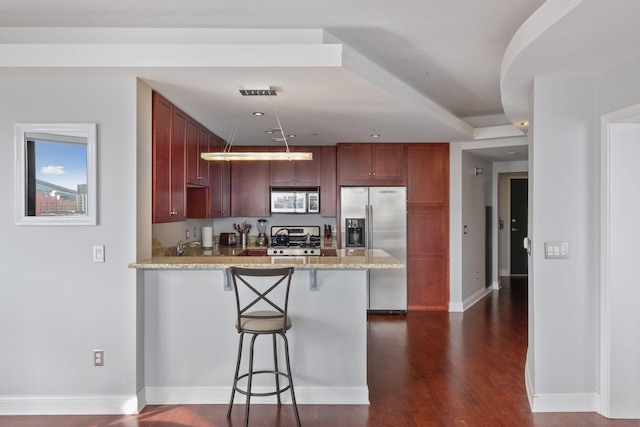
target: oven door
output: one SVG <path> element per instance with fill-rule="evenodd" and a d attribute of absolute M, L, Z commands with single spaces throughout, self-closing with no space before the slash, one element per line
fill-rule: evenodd
<path fill-rule="evenodd" d="M 296 195 L 300 193 L 285 191 L 271 191 L 271 213 L 293 213 L 297 212 L 296 207 L 297 203 L 297 199 Z"/>

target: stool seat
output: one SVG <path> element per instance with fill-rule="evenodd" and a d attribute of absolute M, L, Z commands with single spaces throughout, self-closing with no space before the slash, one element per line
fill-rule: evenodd
<path fill-rule="evenodd" d="M 282 330 L 282 323 L 283 315 L 276 311 L 270 311 L 264 310 L 260 311 L 249 312 L 240 316 L 240 328 L 238 328 L 238 324 L 236 322 L 236 328 L 239 332 L 241 331 L 255 333 L 275 333 Z M 286 331 L 292 327 L 292 321 L 290 316 L 288 315 L 285 327 Z"/>
<path fill-rule="evenodd" d="M 274 268 L 254 269 L 231 267 L 229 271 L 233 284 L 236 302 L 236 318 L 235 327 L 239 334 L 238 354 L 230 402 L 226 416 L 230 418 L 236 391 L 246 396 L 244 427 L 248 426 L 251 396 L 277 396 L 277 404 L 281 405 L 281 394 L 289 389 L 297 427 L 301 427 L 295 396 L 290 364 L 289 347 L 286 332 L 292 328 L 293 323 L 292 319 L 288 314 L 288 300 L 293 268 Z M 254 370 L 254 345 L 257 337 L 272 336 L 274 369 L 264 369 Z M 252 390 L 253 377 L 258 374 L 272 376 L 275 383 L 274 391 L 258 392 Z M 249 353 L 248 372 L 240 374 L 240 369 L 243 352 L 243 345 L 245 334 L 251 335 Z M 286 371 L 281 371 L 278 365 L 277 336 L 281 338 L 284 348 Z M 246 389 L 239 388 L 238 381 L 247 379 Z M 286 383 L 281 387 L 280 378 L 286 379 Z"/>

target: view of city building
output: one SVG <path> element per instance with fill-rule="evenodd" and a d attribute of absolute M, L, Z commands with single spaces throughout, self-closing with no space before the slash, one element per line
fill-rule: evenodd
<path fill-rule="evenodd" d="M 73 190 L 38 179 L 36 185 L 35 216 L 72 215 L 87 215 L 87 184 L 81 184 L 77 186 L 77 190 Z"/>

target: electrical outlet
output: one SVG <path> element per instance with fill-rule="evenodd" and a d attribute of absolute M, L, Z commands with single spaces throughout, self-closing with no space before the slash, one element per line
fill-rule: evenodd
<path fill-rule="evenodd" d="M 193 235 L 194 239 L 198 237 L 197 232 L 197 227 L 194 227 L 193 230 Z"/>
<path fill-rule="evenodd" d="M 93 353 L 93 362 L 94 366 L 104 366 L 104 351 L 102 350 L 94 350 Z"/>
<path fill-rule="evenodd" d="M 185 235 L 185 239 L 187 239 L 187 241 L 190 237 L 190 230 L 188 229 L 186 229 Z"/>

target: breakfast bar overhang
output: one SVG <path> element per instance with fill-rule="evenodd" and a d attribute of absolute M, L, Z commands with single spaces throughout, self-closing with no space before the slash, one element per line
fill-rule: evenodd
<path fill-rule="evenodd" d="M 235 300 L 228 284 L 227 269 L 232 266 L 252 268 L 294 267 L 288 311 L 294 320 L 294 326 L 288 334 L 298 404 L 369 404 L 367 377 L 367 279 L 369 268 L 404 268 L 404 264 L 381 250 L 339 251 L 336 257 L 243 257 L 221 256 L 185 257 L 159 257 L 134 263 L 130 267 L 144 270 L 144 391 L 147 404 L 228 404 L 236 358 L 238 335 L 234 327 L 235 315 Z M 272 357 L 257 358 L 256 367 L 272 365 Z M 275 403 L 275 398 L 256 399 L 255 403 Z M 256 351 L 256 355 L 269 355 L 269 348 Z M 267 388 L 271 385 L 266 382 L 255 386 Z M 255 344 L 269 346 L 269 341 Z M 283 397 L 286 402 L 289 397 L 286 393 Z"/>

